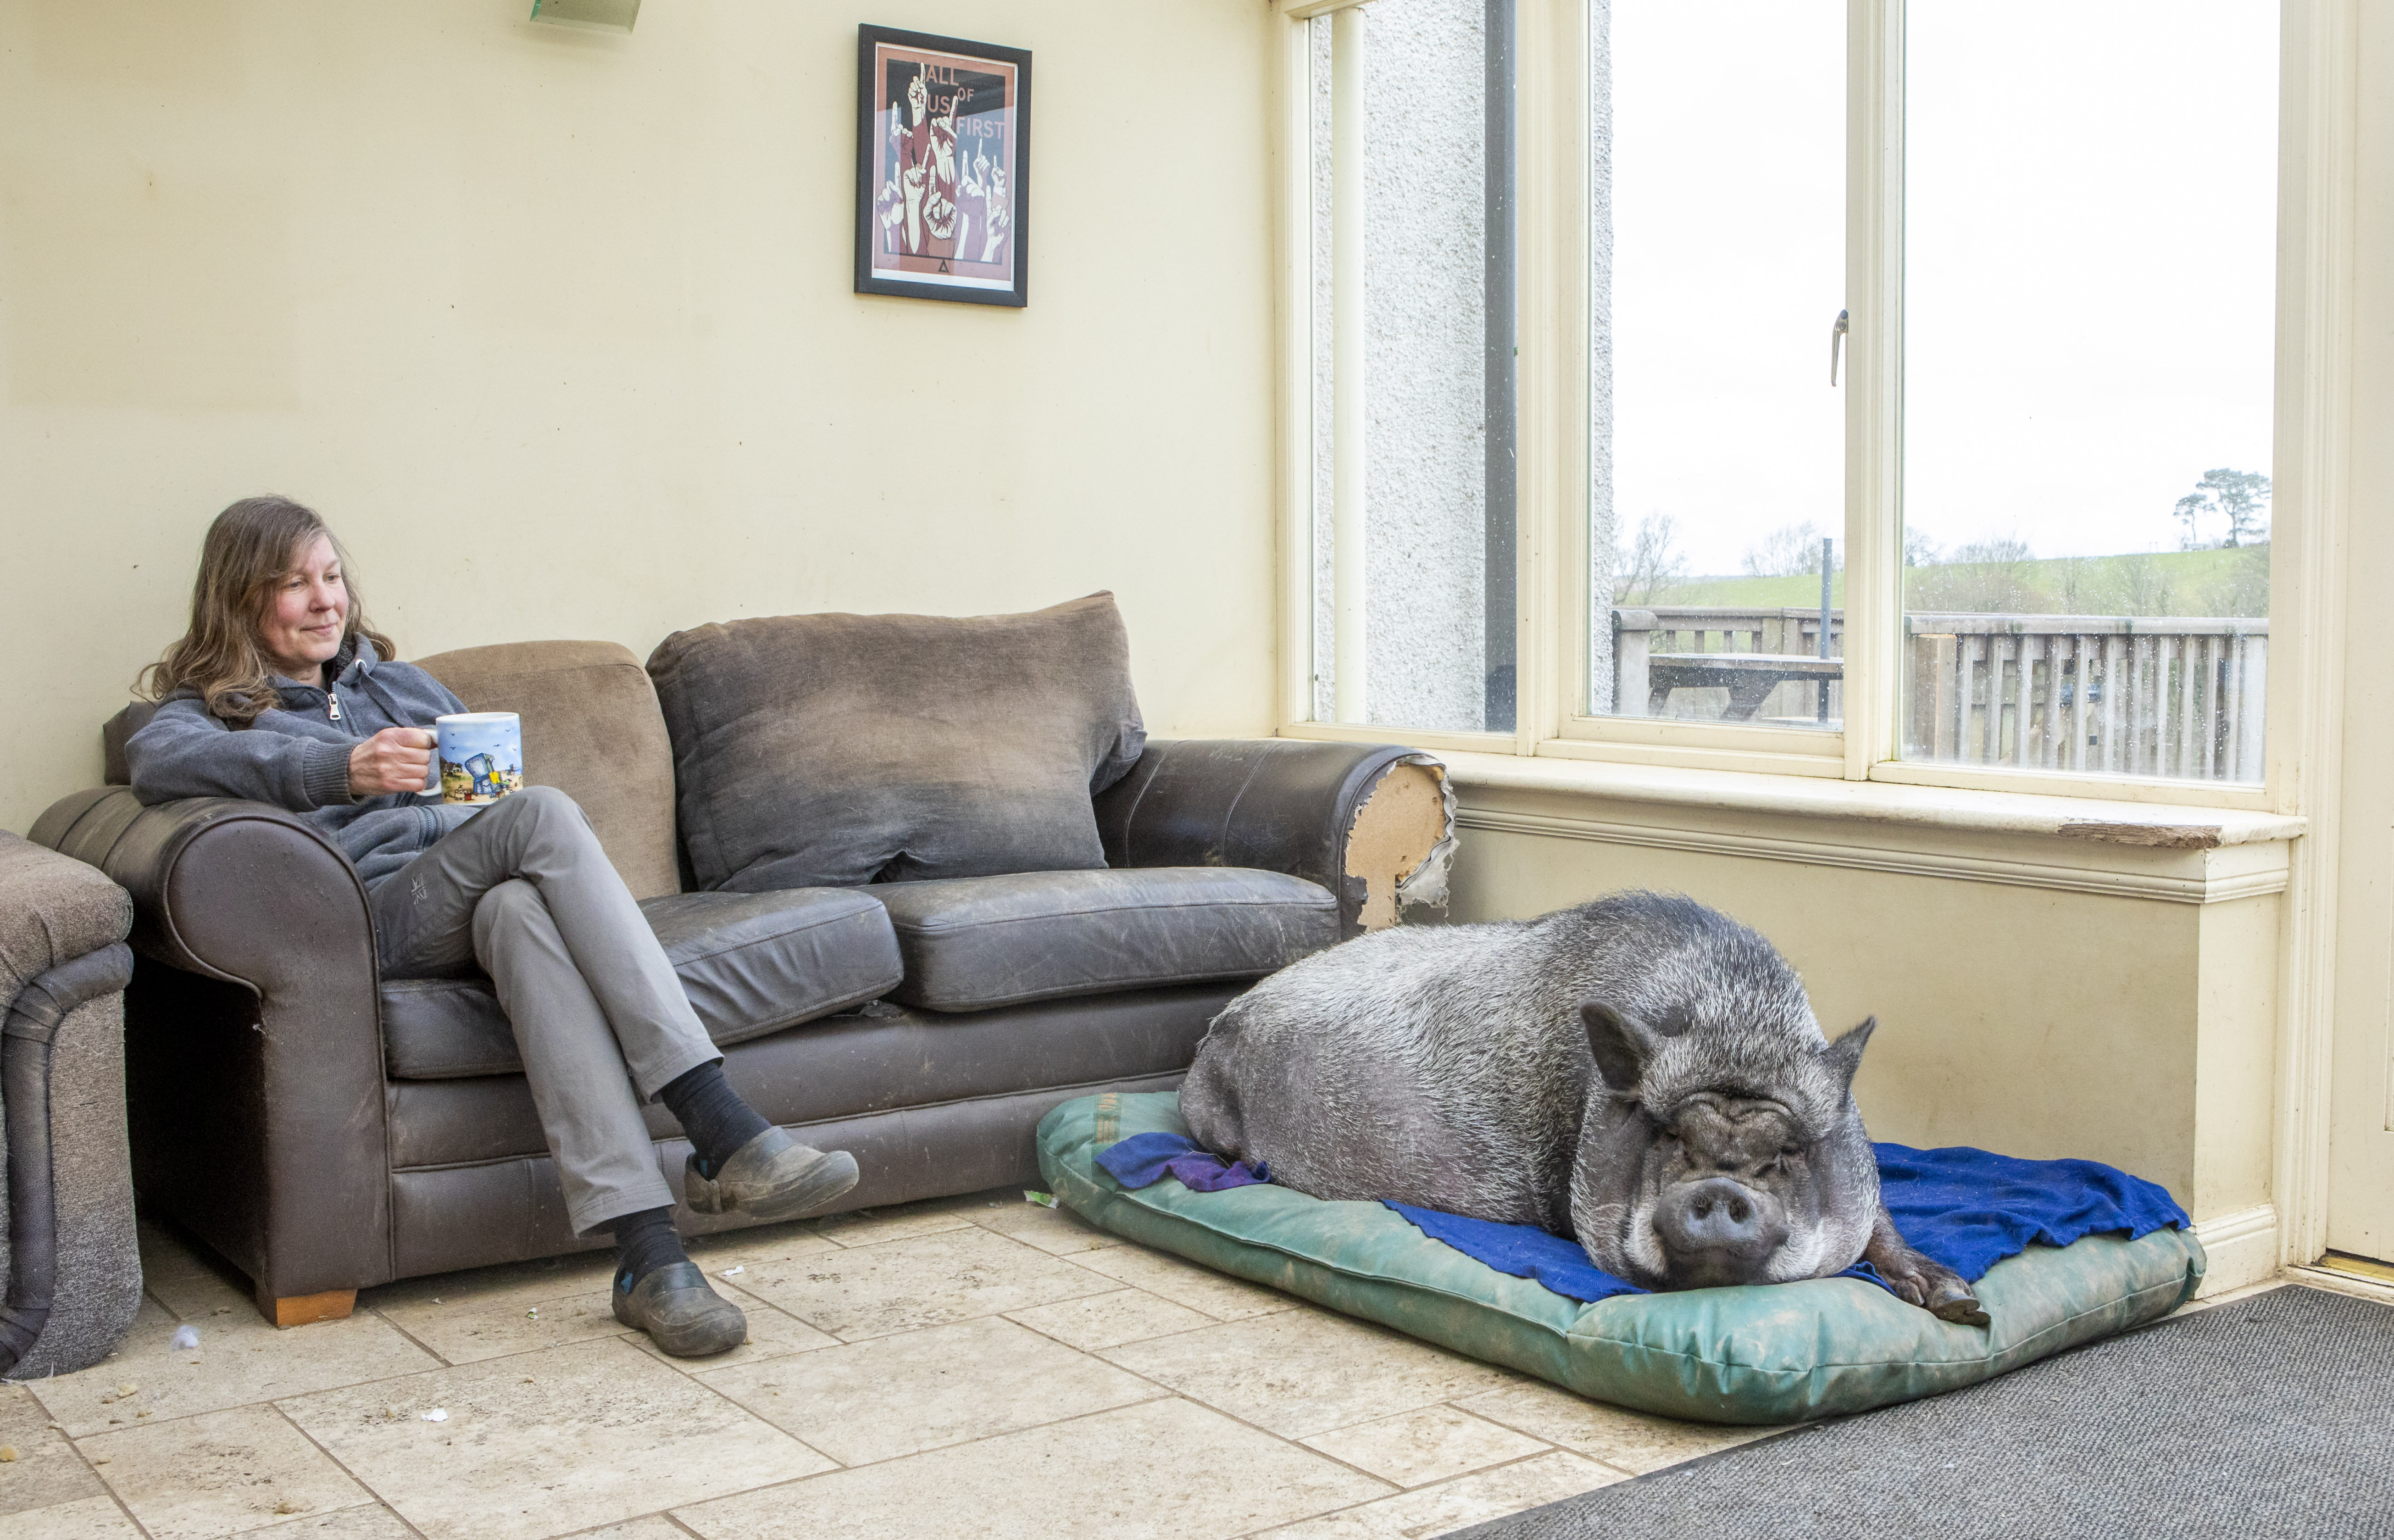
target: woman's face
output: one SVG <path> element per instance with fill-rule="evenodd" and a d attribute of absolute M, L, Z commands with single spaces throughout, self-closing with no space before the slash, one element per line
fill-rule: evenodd
<path fill-rule="evenodd" d="M 329 536 L 320 534 L 298 551 L 292 565 L 278 581 L 260 624 L 259 644 L 271 668 L 279 675 L 306 681 L 319 678 L 322 665 L 338 652 L 349 601 L 335 548 Z"/>

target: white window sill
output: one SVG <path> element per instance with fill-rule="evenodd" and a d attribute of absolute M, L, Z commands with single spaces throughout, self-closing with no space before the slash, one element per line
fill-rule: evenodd
<path fill-rule="evenodd" d="M 2291 844 L 2307 827 L 2301 818 L 2224 809 L 1648 766 L 1454 750 L 1435 750 L 1454 779 L 1466 862 L 1479 849 L 1493 882 L 1517 859 L 1573 859 L 1560 852 L 1593 845 L 1796 863 L 2183 904 L 2213 904 L 2281 893 L 2289 884 Z M 1640 862 L 1606 858 L 1611 886 L 1638 885 Z"/>
<path fill-rule="evenodd" d="M 2307 821 L 2297 816 L 2207 807 L 1850 781 L 1730 770 L 1677 769 L 1619 762 L 1438 750 L 1459 788 L 1519 790 L 1725 812 L 1745 812 L 2001 835 L 2049 836 L 2101 844 L 2155 849 L 2197 849 L 2291 841 L 2305 833 Z"/>

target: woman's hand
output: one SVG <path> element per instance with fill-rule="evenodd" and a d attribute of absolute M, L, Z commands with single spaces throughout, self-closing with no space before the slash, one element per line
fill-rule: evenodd
<path fill-rule="evenodd" d="M 388 728 L 361 742 L 349 756 L 349 784 L 352 797 L 359 798 L 392 793 L 425 791 L 430 776 L 431 754 L 437 743 L 436 734 L 426 728 Z"/>

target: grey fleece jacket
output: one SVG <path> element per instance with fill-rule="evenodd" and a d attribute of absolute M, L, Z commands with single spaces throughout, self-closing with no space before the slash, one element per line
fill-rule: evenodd
<path fill-rule="evenodd" d="M 371 643 L 352 637 L 331 663 L 332 689 L 277 677 L 280 705 L 260 715 L 250 728 L 238 731 L 208 713 L 198 693 L 183 690 L 167 696 L 153 717 L 125 744 L 134 793 L 142 803 L 151 805 L 188 797 L 218 796 L 259 800 L 290 810 L 326 834 L 350 860 L 371 889 L 479 809 L 401 793 L 352 799 L 348 780 L 349 755 L 360 741 L 391 726 L 431 728 L 436 717 L 467 708 L 438 680 L 411 664 L 379 661 Z"/>

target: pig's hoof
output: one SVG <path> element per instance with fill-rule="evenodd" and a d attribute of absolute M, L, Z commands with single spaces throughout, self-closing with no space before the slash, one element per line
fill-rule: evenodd
<path fill-rule="evenodd" d="M 1927 1310 L 1944 1322 L 1984 1327 L 1991 1320 L 1968 1283 L 1950 1270 L 1915 1252 L 1907 1251 L 1879 1269 L 1897 1295 L 1907 1303 Z"/>
<path fill-rule="evenodd" d="M 1992 1319 L 1966 1285 L 1955 1279 L 1940 1285 L 1934 1290 L 1926 1307 L 1940 1319 L 1948 1323 L 1984 1327 L 1990 1324 Z"/>
<path fill-rule="evenodd" d="M 1916 1302 L 1944 1322 L 1984 1327 L 1991 1320 L 1968 1283 L 1952 1270 L 1925 1257 L 1919 1257 L 1918 1282 L 1922 1286 L 1923 1297 Z"/>

